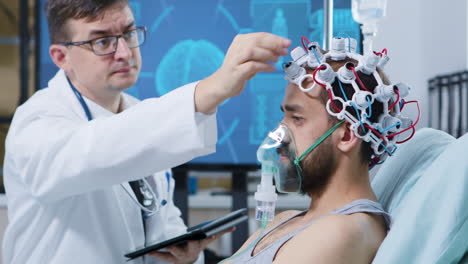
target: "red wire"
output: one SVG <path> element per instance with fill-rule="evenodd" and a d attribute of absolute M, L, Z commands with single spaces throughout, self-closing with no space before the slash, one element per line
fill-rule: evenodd
<path fill-rule="evenodd" d="M 416 131 L 416 130 L 413 126 L 412 130 L 412 134 L 407 138 L 404 140 L 395 142 L 398 144 L 401 144 L 406 142 L 411 139 L 414 135 Z"/>
<path fill-rule="evenodd" d="M 369 167 L 371 167 L 379 163 L 380 162 L 380 158 L 378 157 L 376 157 L 372 159 L 369 164 Z"/>
<path fill-rule="evenodd" d="M 342 111 L 335 105 L 332 94 L 330 89 L 327 89 L 328 94 L 329 96 L 330 102 L 332 106 L 338 113 Z"/>
<path fill-rule="evenodd" d="M 384 137 L 377 131 L 373 128 L 367 124 L 364 124 L 366 128 L 370 129 L 373 132 L 380 138 L 384 141 L 385 144 L 387 144 L 387 142 L 385 138 L 386 137 Z"/>
<path fill-rule="evenodd" d="M 404 110 L 403 109 L 405 105 L 406 102 L 403 98 L 402 100 L 403 104 L 400 109 L 400 112 Z"/>
<path fill-rule="evenodd" d="M 382 57 L 383 54 L 387 55 L 387 49 L 385 48 L 380 52 L 375 52 L 374 50 L 374 54 L 378 55 L 378 56 Z"/>
<path fill-rule="evenodd" d="M 321 86 L 325 88 L 327 86 L 321 83 L 316 80 L 316 72 L 317 74 L 318 70 L 322 70 L 326 69 L 326 66 L 325 65 L 321 65 L 321 66 L 315 69 L 312 74 L 314 81 Z"/>
<path fill-rule="evenodd" d="M 394 89 L 395 93 L 397 94 L 397 98 L 394 103 L 390 106 L 389 107 L 388 109 L 391 110 L 399 103 L 400 99 L 400 95 L 398 91 L 398 89 Z"/>
<path fill-rule="evenodd" d="M 367 89 L 366 88 L 365 86 L 360 79 L 354 67 L 350 67 L 350 68 L 353 72 L 356 78 L 356 79 L 363 90 L 368 91 L 368 92 L 373 94 L 373 92 L 372 92 Z"/>
<path fill-rule="evenodd" d="M 304 43 L 304 41 L 307 41 L 307 45 L 308 44 L 311 42 L 304 36 L 302 36 L 301 39 L 302 45 L 305 51 L 306 50 L 308 53 L 309 51 L 307 47 Z"/>
<path fill-rule="evenodd" d="M 416 103 L 418 111 L 418 116 L 416 121 L 409 127 L 403 130 L 393 134 L 387 135 L 387 137 L 393 137 L 400 134 L 405 132 L 409 130 L 409 129 L 413 129 L 419 121 L 420 119 L 420 111 L 419 102 L 417 101 L 408 101 L 403 104 L 414 103 Z"/>

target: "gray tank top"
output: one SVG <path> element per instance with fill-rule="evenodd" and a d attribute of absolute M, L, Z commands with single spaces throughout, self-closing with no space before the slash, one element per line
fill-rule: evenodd
<path fill-rule="evenodd" d="M 351 202 L 340 208 L 335 210 L 330 213 L 314 219 L 302 227 L 284 236 L 260 251 L 254 256 L 251 255 L 257 244 L 252 247 L 241 255 L 234 259 L 233 263 L 261 264 L 272 263 L 275 256 L 280 247 L 297 234 L 311 225 L 322 217 L 335 214 L 347 215 L 355 213 L 367 213 L 381 215 L 384 219 L 388 230 L 390 229 L 391 223 L 390 215 L 384 211 L 380 203 L 365 199 L 359 199 Z M 297 216 L 305 214 L 308 211 L 304 211 L 293 215 L 278 224 L 267 232 L 262 235 L 260 239 L 257 240 L 257 243 L 275 229 Z"/>

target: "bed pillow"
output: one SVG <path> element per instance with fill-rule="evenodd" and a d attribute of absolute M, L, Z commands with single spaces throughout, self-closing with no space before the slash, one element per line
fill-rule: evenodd
<path fill-rule="evenodd" d="M 426 128 L 419 130 L 411 141 L 401 145 L 397 152 L 384 163 L 373 179 L 372 186 L 382 205 L 393 218 L 393 223 L 390 231 L 378 251 L 373 263 L 457 263 L 463 256 L 468 248 L 468 173 L 468 135 L 456 139 L 441 131 Z"/>

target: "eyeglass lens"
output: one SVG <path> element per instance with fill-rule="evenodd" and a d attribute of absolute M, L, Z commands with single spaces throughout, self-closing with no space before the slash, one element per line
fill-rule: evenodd
<path fill-rule="evenodd" d="M 112 53 L 116 51 L 119 36 L 112 36 L 110 37 L 104 37 L 96 39 L 92 42 L 92 46 L 94 51 L 97 55 L 103 55 Z M 122 37 L 125 41 L 129 48 L 135 48 L 140 46 L 144 42 L 145 38 L 145 33 L 143 28 L 139 28 L 130 31 L 122 35 Z"/>

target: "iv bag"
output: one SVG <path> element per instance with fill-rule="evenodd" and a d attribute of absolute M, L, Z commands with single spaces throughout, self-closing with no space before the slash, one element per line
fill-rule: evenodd
<path fill-rule="evenodd" d="M 384 17 L 386 13 L 386 6 L 387 0 L 352 0 L 352 14 L 355 21 L 361 24 L 375 23 Z"/>

